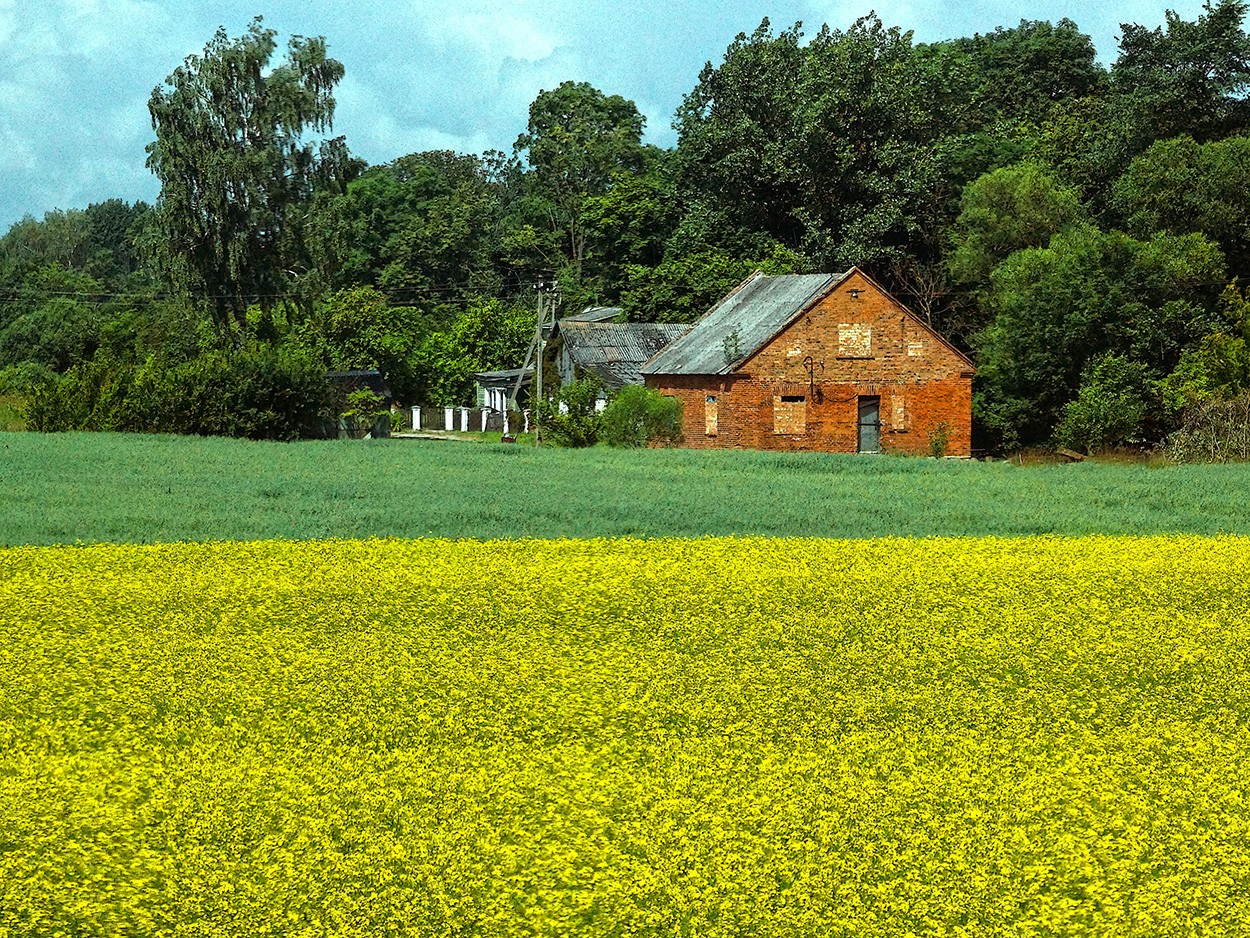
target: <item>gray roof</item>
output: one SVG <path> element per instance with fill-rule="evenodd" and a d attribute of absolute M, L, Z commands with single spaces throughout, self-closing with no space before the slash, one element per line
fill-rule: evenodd
<path fill-rule="evenodd" d="M 601 322 L 613 320 L 622 313 L 622 309 L 618 307 L 588 307 L 581 312 L 567 317 L 563 317 L 561 321 L 566 322 Z"/>
<path fill-rule="evenodd" d="M 588 307 L 578 313 L 559 319 L 558 323 L 577 322 L 602 322 L 614 320 L 622 313 L 622 309 L 618 307 Z M 550 337 L 554 332 L 555 323 L 545 323 L 542 328 L 544 340 Z"/>
<path fill-rule="evenodd" d="M 616 389 L 628 384 L 642 384 L 641 367 L 647 360 L 691 329 L 690 324 L 589 322 L 562 320 L 559 324 L 559 333 L 563 339 L 565 348 L 578 366 L 597 375 L 608 389 Z"/>
<path fill-rule="evenodd" d="M 726 374 L 768 342 L 805 308 L 846 277 L 847 273 L 767 276 L 757 272 L 696 322 L 691 330 L 648 361 L 642 371 L 645 375 L 668 374 L 710 375 Z"/>
<path fill-rule="evenodd" d="M 533 377 L 534 367 L 507 369 L 475 373 L 475 378 L 479 384 L 484 386 L 493 385 L 493 386 L 514 384 L 518 377 L 522 377 L 522 385 L 528 385 Z"/>

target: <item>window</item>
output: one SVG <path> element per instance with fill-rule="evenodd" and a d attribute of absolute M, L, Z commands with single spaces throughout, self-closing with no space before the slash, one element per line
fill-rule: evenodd
<path fill-rule="evenodd" d="M 705 399 L 705 435 L 710 436 L 716 436 L 718 431 L 718 398 L 714 395 L 707 395 Z"/>
<path fill-rule="evenodd" d="M 872 331 L 871 326 L 858 323 L 840 323 L 838 331 L 839 350 L 837 355 L 841 358 L 872 358 Z"/>
<path fill-rule="evenodd" d="M 774 398 L 774 433 L 790 435 L 802 434 L 806 433 L 806 395 L 782 395 Z"/>
<path fill-rule="evenodd" d="M 892 397 L 892 429 L 900 432 L 906 430 L 906 411 L 904 395 L 901 388 L 896 389 Z"/>

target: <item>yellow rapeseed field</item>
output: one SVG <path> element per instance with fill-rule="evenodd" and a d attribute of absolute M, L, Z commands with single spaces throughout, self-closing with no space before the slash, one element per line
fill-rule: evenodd
<path fill-rule="evenodd" d="M 0 549 L 0 936 L 591 936 L 1229 935 L 1250 929 L 1250 538 L 824 540 L 359 541 L 225 543 Z"/>

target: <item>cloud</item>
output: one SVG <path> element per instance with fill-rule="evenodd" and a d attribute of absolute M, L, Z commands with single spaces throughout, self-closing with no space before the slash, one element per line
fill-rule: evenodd
<path fill-rule="evenodd" d="M 936 0 L 874 0 L 873 5 L 843 0 L 671 0 L 663 5 L 623 0 L 365 0 L 349 5 L 267 0 L 265 22 L 284 42 L 291 34 L 323 35 L 348 74 L 339 87 L 335 132 L 345 135 L 353 152 L 377 164 L 421 149 L 508 150 L 527 123 L 529 105 L 540 91 L 568 80 L 589 82 L 602 91 L 631 98 L 647 118 L 648 140 L 669 147 L 677 141 L 669 123 L 684 94 L 693 89 L 704 61 L 718 64 L 736 33 L 750 33 L 767 14 L 778 31 L 801 19 L 809 36 L 825 22 L 842 30 L 874 6 L 884 24 L 914 30 L 916 41 L 929 42 L 1017 24 L 1021 18 L 1057 20 L 1068 14 L 1093 38 L 1104 62 L 1114 60 L 1120 19 L 1156 26 L 1168 5 L 1189 21 L 1201 13 L 1202 0 L 1171 0 L 1145 11 L 1125 0 L 1075 12 L 1054 0 L 972 0 L 953 8 Z M 21 216 L 108 198 L 152 199 L 157 187 L 144 165 L 144 147 L 153 137 L 146 109 L 147 96 L 188 54 L 200 52 L 221 24 L 232 37 L 242 35 L 255 12 L 255 0 L 220 0 L 210 5 L 183 0 L 44 0 L 38 3 L 0 0 L 0 232 Z"/>
<path fill-rule="evenodd" d="M 156 188 L 144 168 L 144 147 L 151 135 L 145 104 L 154 82 L 149 77 L 163 55 L 161 37 L 171 34 L 171 19 L 159 4 L 137 0 L 66 0 L 28 7 L 19 22 L 10 9 L 0 7 L 0 97 L 0 160 L 12 185 L 0 197 L 0 226 L 29 213 L 38 216 L 51 209 L 76 207 L 113 197 L 152 198 Z"/>

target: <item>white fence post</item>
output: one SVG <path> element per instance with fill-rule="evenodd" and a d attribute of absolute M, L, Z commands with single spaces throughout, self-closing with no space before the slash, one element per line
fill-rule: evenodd
<path fill-rule="evenodd" d="M 421 430 L 421 409 L 418 405 L 411 408 L 412 420 L 412 426 L 415 432 Z"/>
<path fill-rule="evenodd" d="M 460 408 L 460 428 L 461 432 L 468 432 L 468 416 L 469 408 Z"/>
<path fill-rule="evenodd" d="M 444 430 L 449 431 L 454 430 L 454 409 L 450 407 L 446 407 L 444 414 Z"/>

